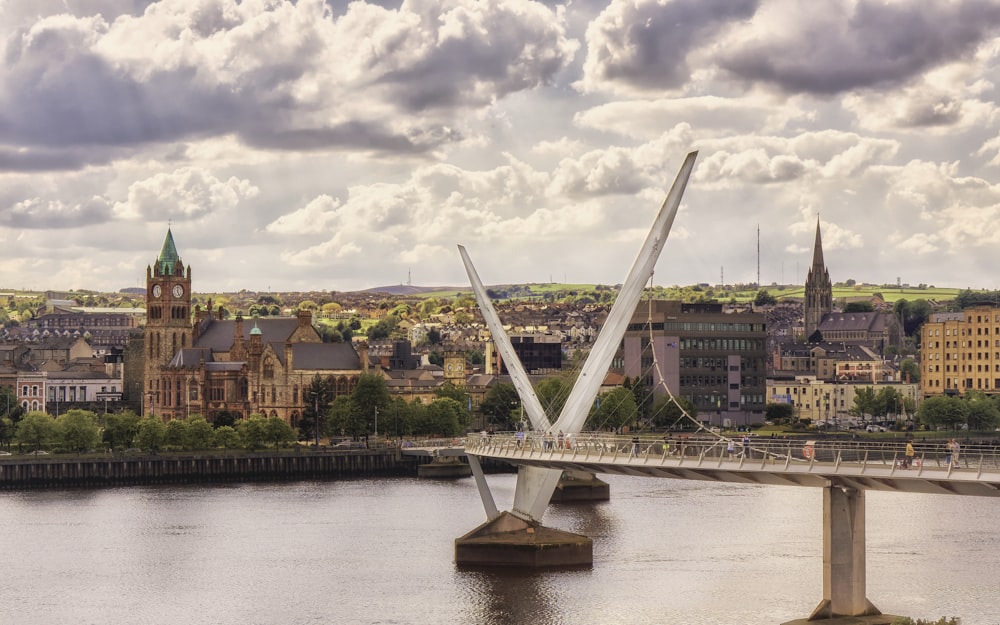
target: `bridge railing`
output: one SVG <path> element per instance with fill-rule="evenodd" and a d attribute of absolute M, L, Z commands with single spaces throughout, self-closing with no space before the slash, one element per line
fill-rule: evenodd
<path fill-rule="evenodd" d="M 720 459 L 821 463 L 880 465 L 902 469 L 932 467 L 955 469 L 1000 469 L 1000 447 L 993 445 L 960 445 L 957 452 L 941 442 L 913 442 L 913 456 L 906 456 L 906 441 L 780 439 L 751 436 L 747 439 L 706 436 L 670 437 L 622 436 L 600 433 L 554 434 L 527 432 L 517 433 L 469 434 L 465 441 L 467 452 L 514 457 L 529 454 L 540 454 L 563 460 L 574 458 L 589 461 L 614 458 L 665 459 Z"/>

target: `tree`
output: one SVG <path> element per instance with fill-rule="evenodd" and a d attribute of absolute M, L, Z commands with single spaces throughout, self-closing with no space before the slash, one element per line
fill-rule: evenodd
<path fill-rule="evenodd" d="M 157 417 L 152 416 L 141 419 L 135 440 L 135 444 L 142 449 L 154 453 L 159 450 L 164 446 L 166 437 L 167 429 L 165 424 Z"/>
<path fill-rule="evenodd" d="M 857 313 L 872 312 L 875 310 L 870 302 L 856 301 L 854 302 L 849 302 L 844 308 L 843 312 L 848 313 Z"/>
<path fill-rule="evenodd" d="M 54 443 L 58 437 L 58 430 L 55 420 L 47 414 L 39 411 L 30 411 L 18 423 L 14 438 L 15 443 L 29 448 L 33 451 L 37 451 Z"/>
<path fill-rule="evenodd" d="M 81 452 L 96 448 L 100 440 L 100 433 L 97 423 L 96 413 L 78 409 L 71 409 L 57 418 L 58 433 L 62 446 L 66 449 Z"/>
<path fill-rule="evenodd" d="M 787 403 L 767 403 L 765 410 L 765 418 L 770 421 L 776 424 L 783 424 L 790 423 L 794 420 L 795 414 L 795 409 L 794 405 Z"/>
<path fill-rule="evenodd" d="M 164 447 L 175 449 L 188 449 L 188 430 L 186 420 L 170 420 L 166 425 L 166 430 L 164 440 Z"/>
<path fill-rule="evenodd" d="M 240 436 L 236 429 L 231 426 L 226 425 L 215 428 L 214 439 L 216 445 L 221 447 L 226 450 L 238 447 L 241 441 Z"/>
<path fill-rule="evenodd" d="M 356 437 L 364 433 L 364 424 L 350 397 L 346 396 L 339 396 L 334 399 L 329 409 L 328 434 Z"/>
<path fill-rule="evenodd" d="M 673 400 L 669 395 L 665 394 L 657 399 L 654 403 L 651 418 L 655 426 L 664 427 L 693 425 L 693 423 L 684 419 L 684 411 L 694 420 L 697 415 L 697 410 L 693 404 L 685 398 L 676 396 Z"/>
<path fill-rule="evenodd" d="M 618 430 L 625 425 L 635 422 L 638 413 L 634 397 L 630 391 L 622 387 L 617 387 L 601 395 L 596 405 L 592 408 L 587 420 L 587 425 L 589 429 L 599 430 L 606 429 Z"/>
<path fill-rule="evenodd" d="M 464 404 L 467 394 L 465 387 L 459 385 L 450 380 L 445 382 L 435 390 L 435 396 L 439 398 L 448 397 Z"/>
<path fill-rule="evenodd" d="M 959 424 L 967 422 L 968 404 L 959 398 L 953 397 L 938 396 L 925 399 L 918 410 L 916 416 L 920 423 L 932 429 L 940 426 L 955 430 Z"/>
<path fill-rule="evenodd" d="M 121 413 L 110 413 L 105 416 L 105 423 L 103 431 L 103 440 L 109 448 L 114 449 L 131 447 L 139 429 L 140 417 L 132 411 L 128 410 Z"/>
<path fill-rule="evenodd" d="M 440 344 L 442 339 L 440 331 L 436 328 L 432 327 L 427 332 L 425 336 L 427 343 L 435 345 Z"/>
<path fill-rule="evenodd" d="M 375 421 L 379 410 L 384 415 L 386 409 L 391 403 L 385 380 L 382 376 L 374 374 L 362 374 L 359 378 L 358 383 L 351 395 L 357 414 L 365 425 L 365 432 L 376 432 Z"/>
<path fill-rule="evenodd" d="M 534 385 L 535 392 L 543 408 L 551 421 L 554 422 L 559 416 L 571 390 L 572 386 L 571 382 L 564 376 L 550 376 L 542 379 Z"/>
<path fill-rule="evenodd" d="M 920 368 L 918 363 L 912 358 L 904 358 L 900 364 L 900 371 L 903 380 L 916 384 L 920 382 Z"/>
<path fill-rule="evenodd" d="M 775 305 L 777 302 L 776 298 L 767 291 L 762 289 L 758 291 L 753 303 L 755 307 L 770 305 Z"/>
<path fill-rule="evenodd" d="M 261 414 L 252 414 L 248 419 L 241 422 L 237 428 L 244 446 L 250 450 L 255 450 L 264 446 L 268 440 L 266 424 L 266 420 Z"/>
<path fill-rule="evenodd" d="M 506 382 L 498 382 L 491 386 L 480 404 L 479 409 L 491 428 L 498 431 L 516 431 L 519 420 L 519 409 L 521 405 L 520 399 L 513 384 Z"/>
<path fill-rule="evenodd" d="M 328 420 L 329 405 L 334 393 L 332 380 L 324 378 L 317 373 L 312 379 L 309 386 L 305 391 L 305 397 L 306 403 L 299 426 L 300 437 L 305 440 L 318 440 L 320 434 L 328 429 Z"/>
<path fill-rule="evenodd" d="M 215 443 L 215 432 L 211 424 L 203 417 L 198 414 L 187 419 L 187 433 L 186 448 L 194 450 L 200 450 L 209 449 L 213 447 Z"/>
<path fill-rule="evenodd" d="M 849 410 L 850 414 L 864 419 L 866 415 L 874 416 L 878 414 L 879 408 L 878 402 L 876 398 L 876 393 L 873 387 L 867 386 L 858 388 L 855 391 L 854 401 L 852 406 Z"/>
<path fill-rule="evenodd" d="M 468 421 L 467 412 L 461 404 L 453 399 L 445 397 L 436 399 L 426 406 L 419 424 L 419 431 L 414 433 L 442 436 L 454 436 L 463 432 Z"/>
<path fill-rule="evenodd" d="M 8 386 L 0 386 L 0 417 L 4 417 L 9 418 L 13 421 L 18 421 L 23 415 L 25 411 L 18 402 L 15 389 Z"/>
<path fill-rule="evenodd" d="M 894 311 L 899 318 L 906 336 L 914 336 L 919 337 L 919 327 L 928 319 L 931 312 L 931 306 L 926 300 L 920 299 L 910 302 L 904 299 L 900 299 L 894 305 Z"/>
<path fill-rule="evenodd" d="M 295 431 L 282 419 L 276 416 L 273 416 L 267 419 L 264 429 L 267 440 L 271 443 L 273 443 L 276 450 L 281 446 L 289 443 L 295 441 Z"/>
<path fill-rule="evenodd" d="M 971 392 L 966 394 L 965 401 L 967 405 L 966 419 L 970 430 L 983 431 L 994 431 L 1000 421 L 1000 409 L 995 401 L 989 398 L 983 392 Z"/>

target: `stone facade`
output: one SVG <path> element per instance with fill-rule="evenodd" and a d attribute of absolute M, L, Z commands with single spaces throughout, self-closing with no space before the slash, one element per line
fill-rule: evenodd
<path fill-rule="evenodd" d="M 148 414 L 155 414 L 166 420 L 201 414 L 211 422 L 224 413 L 238 420 L 253 414 L 282 418 L 295 428 L 310 400 L 309 389 L 316 375 L 330 382 L 336 396 L 352 393 L 360 376 L 368 371 L 367 348 L 362 344 L 360 352 L 348 343 L 324 343 L 311 324 L 311 311 L 299 311 L 295 317 L 226 320 L 210 301 L 206 310 L 197 309 L 191 314 L 191 268 L 185 268 L 177 254 L 170 230 L 155 264 L 147 269 L 147 322 L 144 339 L 145 365 L 143 409 Z"/>

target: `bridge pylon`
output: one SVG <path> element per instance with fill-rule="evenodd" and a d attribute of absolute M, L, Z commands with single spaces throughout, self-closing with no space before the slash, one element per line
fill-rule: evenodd
<path fill-rule="evenodd" d="M 541 404 L 465 248 L 458 247 L 481 312 L 498 350 L 505 361 L 532 428 L 552 435 L 557 431 L 573 436 L 581 431 L 634 311 L 667 239 L 698 153 L 692 151 L 686 157 L 619 292 L 607 318 L 556 421 L 552 423 Z M 592 564 L 592 540 L 586 537 L 543 527 L 541 520 L 562 475 L 562 470 L 537 467 L 519 467 L 512 511 L 498 513 L 477 463 L 470 462 L 489 520 L 483 525 L 455 541 L 455 563 L 472 565 L 573 566 Z"/>

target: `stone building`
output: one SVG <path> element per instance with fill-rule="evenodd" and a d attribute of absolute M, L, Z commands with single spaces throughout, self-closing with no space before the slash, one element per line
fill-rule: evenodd
<path fill-rule="evenodd" d="M 311 311 L 300 311 L 292 318 L 223 319 L 210 300 L 206 309 L 191 310 L 191 267 L 185 267 L 177 253 L 172 234 L 169 228 L 161 251 L 153 266 L 147 267 L 146 305 L 147 319 L 143 343 L 145 362 L 143 409 L 146 414 L 155 414 L 166 420 L 201 414 L 211 422 L 224 413 L 239 420 L 253 414 L 280 417 L 294 427 L 299 424 L 304 408 L 315 400 L 309 394 L 310 384 L 316 375 L 329 381 L 336 395 L 352 393 L 360 376 L 368 371 L 367 349 L 363 346 L 357 351 L 351 343 L 324 343 L 312 324 Z"/>

